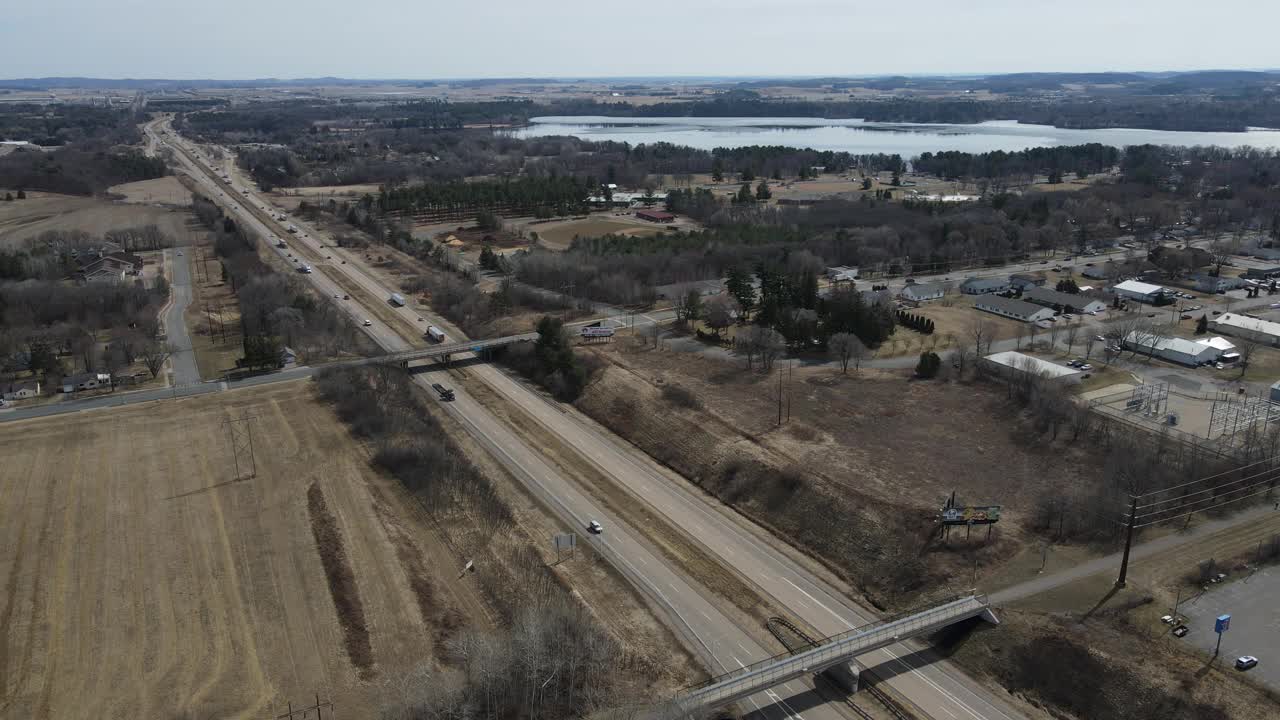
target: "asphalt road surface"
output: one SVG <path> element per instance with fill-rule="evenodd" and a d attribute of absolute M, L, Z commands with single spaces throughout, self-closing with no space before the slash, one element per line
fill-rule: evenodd
<path fill-rule="evenodd" d="M 469 372 L 533 415 L 568 444 L 677 525 L 688 528 L 707 550 L 756 584 L 762 594 L 823 634 L 835 634 L 867 622 L 873 616 L 763 539 L 765 531 L 727 515 L 723 508 L 690 491 L 684 480 L 672 476 L 645 455 L 608 434 L 570 408 L 553 405 L 490 365 L 475 365 Z M 586 537 L 668 614 L 671 624 L 702 656 L 713 671 L 753 663 L 769 654 L 704 597 L 715 595 L 696 581 L 664 565 L 624 520 L 608 513 L 579 491 L 502 423 L 458 387 L 455 400 L 444 407 L 571 527 L 582 529 L 588 519 L 600 520 L 607 529 L 604 535 Z M 946 661 L 917 668 L 900 659 L 921 649 L 917 643 L 905 643 L 862 658 L 864 664 L 872 666 L 923 714 L 941 719 L 967 718 L 996 720 L 1021 716 Z M 268 239 L 281 235 L 280 223 L 261 219 L 265 202 L 251 187 L 239 184 L 233 166 L 231 188 L 196 165 L 185 153 L 177 155 L 213 200 L 230 207 L 234 215 Z M 762 717 L 843 717 L 840 711 L 819 701 L 808 680 L 794 682 L 750 698 L 743 707 L 755 706 Z M 300 230 L 288 243 L 302 244 L 325 259 L 320 264 L 379 299 L 392 293 L 363 269 L 360 255 L 326 245 L 304 222 L 290 219 Z M 406 349 L 409 345 L 376 315 L 368 312 L 366 332 L 387 351 Z M 450 386 L 455 380 L 443 370 L 418 373 L 414 379 L 425 386 L 436 381 Z M 304 276 L 324 293 L 341 293 L 323 271 Z M 409 326 L 420 327 L 418 310 L 387 307 Z M 366 319 L 354 299 L 338 303 L 361 320 Z M 425 321 L 450 327 L 434 317 Z M 465 340 L 457 333 L 450 340 Z"/>
<path fill-rule="evenodd" d="M 185 252 L 180 249 L 165 250 L 166 258 L 173 272 L 170 280 L 172 299 L 165 314 L 164 323 L 167 342 L 174 347 L 170 360 L 173 384 L 180 386 L 196 384 L 201 380 L 189 332 L 185 322 L 184 314 L 192 299 L 192 290 L 189 258 Z"/>
<path fill-rule="evenodd" d="M 1224 584 L 1210 585 L 1209 590 L 1179 605 L 1179 614 L 1186 616 L 1190 631 L 1183 640 L 1196 646 L 1212 656 L 1216 646 L 1215 619 L 1221 614 L 1231 614 L 1230 628 L 1223 634 L 1220 653 L 1216 661 L 1222 667 L 1233 667 L 1236 657 L 1251 654 L 1260 660 L 1257 666 L 1245 672 L 1274 689 L 1280 690 L 1280 605 L 1275 601 L 1280 589 L 1280 567 L 1272 566 Z"/>

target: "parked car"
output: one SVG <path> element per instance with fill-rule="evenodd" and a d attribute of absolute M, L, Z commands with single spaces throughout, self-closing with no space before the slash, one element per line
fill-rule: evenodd
<path fill-rule="evenodd" d="M 1079 366 L 1079 370 L 1086 371 L 1091 371 L 1093 368 L 1092 364 L 1084 363 Z"/>
<path fill-rule="evenodd" d="M 1106 337 L 1102 335 L 1096 335 L 1094 339 L 1097 341 L 1102 342 L 1106 342 Z"/>
<path fill-rule="evenodd" d="M 1185 625 L 1181 624 L 1172 629 L 1172 634 L 1176 637 L 1181 638 L 1185 636 L 1189 632 L 1189 628 Z"/>
<path fill-rule="evenodd" d="M 1242 656 L 1236 659 L 1235 664 L 1235 668 L 1242 671 L 1250 669 L 1254 667 L 1258 664 L 1258 659 L 1253 656 L 1245 655 L 1247 656 Z"/>

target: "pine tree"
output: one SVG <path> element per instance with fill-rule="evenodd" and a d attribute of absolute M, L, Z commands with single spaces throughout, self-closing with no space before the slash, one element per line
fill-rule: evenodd
<path fill-rule="evenodd" d="M 1208 324 L 1207 315 L 1202 315 L 1197 321 L 1195 332 L 1197 334 L 1205 334 L 1208 329 Z"/>

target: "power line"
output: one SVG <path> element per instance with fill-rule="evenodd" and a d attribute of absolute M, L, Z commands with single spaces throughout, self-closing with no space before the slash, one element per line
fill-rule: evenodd
<path fill-rule="evenodd" d="M 1137 526 L 1135 528 L 1141 528 L 1189 516 L 1198 512 L 1205 512 L 1237 502 L 1246 499 L 1270 492 L 1270 488 L 1237 498 L 1206 508 L 1202 508 L 1179 515 L 1166 518 Z"/>
<path fill-rule="evenodd" d="M 1280 460 L 1280 454 L 1267 458 L 1249 464 L 1241 466 L 1209 476 L 1166 488 L 1146 492 L 1135 495 L 1135 497 L 1141 498 L 1156 494 L 1164 493 L 1184 487 L 1197 484 L 1210 479 L 1255 466 L 1262 463 L 1269 463 L 1275 461 Z"/>
<path fill-rule="evenodd" d="M 1218 492 L 1227 487 L 1255 478 L 1265 475 L 1272 475 L 1270 479 L 1274 481 L 1277 470 L 1273 468 L 1261 472 L 1208 488 L 1191 493 L 1143 505 L 1138 506 L 1139 510 L 1164 504 L 1182 501 L 1189 497 L 1210 492 Z"/>

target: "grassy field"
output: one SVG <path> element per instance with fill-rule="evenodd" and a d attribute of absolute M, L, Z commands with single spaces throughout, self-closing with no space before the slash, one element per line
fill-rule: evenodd
<path fill-rule="evenodd" d="M 527 230 L 538 233 L 539 245 L 555 250 L 563 250 L 568 248 L 575 236 L 589 237 L 610 234 L 619 234 L 635 236 L 651 236 L 661 231 L 664 227 L 651 224 L 639 225 L 633 221 L 611 219 L 606 215 L 595 215 L 583 220 L 576 220 L 535 225 L 530 225 Z"/>
<path fill-rule="evenodd" d="M 108 192 L 121 196 L 126 202 L 142 204 L 161 204 L 185 207 L 191 204 L 191 193 L 176 176 L 167 176 L 161 178 L 117 185 L 109 188 Z"/>
<path fill-rule="evenodd" d="M 980 321 L 986 324 L 992 341 L 1014 338 L 1026 324 L 973 308 L 973 296 L 953 294 L 915 309 L 907 308 L 907 312 L 934 320 L 935 332 L 927 336 L 900 325 L 893 337 L 878 348 L 875 357 L 889 357 L 914 354 L 927 350 L 940 350 L 951 349 L 956 343 L 971 345 L 970 330 L 974 324 Z"/>
<path fill-rule="evenodd" d="M 464 624 L 487 624 L 482 602 L 455 576 L 463 560 L 433 538 L 393 483 L 369 470 L 368 455 L 302 381 L 249 391 L 0 425 L 0 450 L 5 458 L 0 504 L 5 511 L 0 544 L 0 718 L 270 718 L 320 692 L 351 718 L 374 717 L 381 688 L 375 678 L 392 679 L 439 658 L 439 629 L 424 617 L 421 593 L 432 592 L 430 606 L 451 610 Z M 362 669 L 353 663 L 344 640 L 354 626 L 336 612 L 307 499 L 311 487 L 318 487 L 333 523 L 324 532 L 338 532 L 363 608 L 362 632 L 370 650 Z M 236 481 L 225 420 L 249 416 L 257 476 Z"/>

